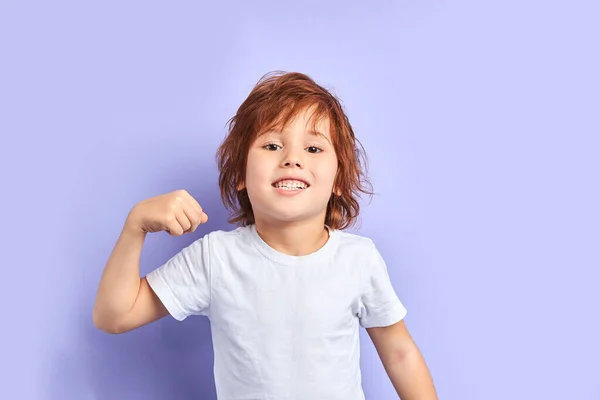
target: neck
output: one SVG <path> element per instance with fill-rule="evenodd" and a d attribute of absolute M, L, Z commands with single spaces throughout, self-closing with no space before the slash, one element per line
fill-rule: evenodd
<path fill-rule="evenodd" d="M 262 239 L 272 248 L 284 254 L 295 256 L 301 256 L 310 254 L 315 252 L 325 245 L 329 238 L 329 234 L 322 218 L 310 221 L 288 222 L 274 222 L 257 219 L 255 223 L 257 232 Z"/>

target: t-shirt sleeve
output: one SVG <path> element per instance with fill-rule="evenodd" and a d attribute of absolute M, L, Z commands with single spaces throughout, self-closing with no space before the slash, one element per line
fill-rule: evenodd
<path fill-rule="evenodd" d="M 191 315 L 203 315 L 208 316 L 211 294 L 211 265 L 209 245 L 209 234 L 187 246 L 165 263 L 148 274 L 146 278 L 150 286 L 170 313 L 176 320 L 181 321 Z"/>
<path fill-rule="evenodd" d="M 402 320 L 407 315 L 407 310 L 399 299 L 393 287 L 389 277 L 386 264 L 377 248 L 372 244 L 370 260 L 372 261 L 366 265 L 362 277 L 362 290 L 360 295 L 358 317 L 361 326 L 365 328 L 390 326 Z"/>

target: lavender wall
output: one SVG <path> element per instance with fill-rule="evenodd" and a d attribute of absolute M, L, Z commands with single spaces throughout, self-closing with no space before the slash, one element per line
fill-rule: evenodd
<path fill-rule="evenodd" d="M 3 2 L 0 6 L 0 156 L 2 228 L 0 392 L 1 399 L 214 399 L 209 323 L 200 317 L 178 323 L 168 318 L 128 334 L 112 336 L 94 329 L 91 312 L 99 277 L 130 206 L 144 198 L 184 187 L 197 197 L 210 215 L 210 223 L 192 236 L 173 238 L 165 234 L 150 235 L 143 254 L 144 274 L 210 229 L 230 229 L 218 195 L 214 153 L 225 132 L 225 124 L 262 74 L 275 69 L 303 71 L 341 95 L 357 133 L 370 154 L 371 175 L 378 194 L 364 209 L 360 233 L 373 237 L 388 262 L 394 285 L 409 311 L 406 321 L 429 364 L 442 400 L 600 399 L 599 295 L 600 113 L 597 3 L 592 1 L 552 2 L 533 1 L 383 2 L 219 2 L 210 6 L 194 1 L 162 2 Z M 367 399 L 395 399 L 393 389 L 367 336 L 363 334 L 362 366 Z"/>

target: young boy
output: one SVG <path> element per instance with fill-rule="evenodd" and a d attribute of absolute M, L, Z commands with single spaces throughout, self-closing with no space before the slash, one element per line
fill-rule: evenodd
<path fill-rule="evenodd" d="M 363 172 L 361 147 L 338 100 L 306 75 L 298 73 L 276 73 L 262 78 L 230 122 L 230 132 L 218 150 L 219 184 L 224 204 L 234 212 L 229 222 L 240 225 L 236 230 L 209 232 L 146 276 L 140 278 L 139 261 L 146 233 L 164 231 L 176 236 L 191 232 L 208 219 L 198 202 L 183 190 L 143 200 L 132 208 L 101 278 L 93 314 L 95 326 L 112 334 L 129 331 L 170 314 L 180 321 L 193 314 L 210 318 L 214 349 L 214 375 L 219 400 L 247 399 L 352 400 L 364 399 L 359 364 L 359 326 L 366 328 L 401 400 L 432 400 L 437 398 L 427 366 L 402 321 L 407 312 L 391 285 L 384 260 L 370 239 L 342 231 L 354 223 L 359 213 L 358 194 L 371 192 Z"/>

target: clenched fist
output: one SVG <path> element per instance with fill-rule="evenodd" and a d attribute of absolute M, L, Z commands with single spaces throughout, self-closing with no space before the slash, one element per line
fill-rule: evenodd
<path fill-rule="evenodd" d="M 129 214 L 126 224 L 130 227 L 136 229 L 141 229 L 142 232 L 154 232 L 165 231 L 174 236 L 179 236 L 186 233 L 194 232 L 199 225 L 208 221 L 208 216 L 203 211 L 199 203 L 185 190 L 178 190 L 173 192 L 161 195 L 144 200 L 135 205 Z"/>

